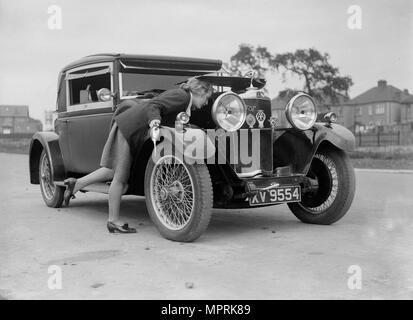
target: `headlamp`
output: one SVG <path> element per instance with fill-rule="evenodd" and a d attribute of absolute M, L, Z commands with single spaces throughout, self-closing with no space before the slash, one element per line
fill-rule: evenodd
<path fill-rule="evenodd" d="M 241 128 L 245 121 L 246 117 L 246 107 L 244 102 L 240 96 L 232 92 L 227 92 L 220 95 L 215 101 L 212 107 L 212 117 L 215 123 L 219 126 L 225 130 L 230 132 L 235 131 Z"/>
<path fill-rule="evenodd" d="M 317 117 L 316 108 L 312 98 L 308 95 L 304 93 L 300 93 L 291 98 L 286 107 L 286 116 L 291 125 L 295 128 L 301 130 L 307 130 L 311 128 L 314 124 Z"/>

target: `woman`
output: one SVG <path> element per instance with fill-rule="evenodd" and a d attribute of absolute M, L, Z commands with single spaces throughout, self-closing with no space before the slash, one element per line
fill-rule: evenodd
<path fill-rule="evenodd" d="M 184 111 L 190 112 L 191 108 L 202 108 L 207 102 L 213 91 L 211 84 L 192 77 L 178 89 L 171 89 L 148 101 L 143 107 L 133 107 L 134 102 L 128 99 L 124 104 L 129 104 L 130 108 L 114 116 L 112 127 L 102 153 L 101 168 L 79 179 L 69 178 L 64 181 L 67 187 L 64 196 L 65 205 L 69 204 L 70 199 L 74 197 L 75 193 L 90 184 L 112 180 L 109 189 L 109 215 L 107 226 L 109 232 L 133 233 L 137 230 L 129 227 L 127 223 L 122 222 L 119 218 L 121 196 L 127 191 L 131 165 L 135 155 L 137 155 L 144 142 L 149 130 L 154 130 L 162 123 L 162 117 L 168 118 Z"/>

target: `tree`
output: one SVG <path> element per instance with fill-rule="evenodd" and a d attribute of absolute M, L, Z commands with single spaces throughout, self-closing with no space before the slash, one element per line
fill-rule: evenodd
<path fill-rule="evenodd" d="M 232 75 L 237 76 L 243 76 L 251 70 L 255 71 L 255 76 L 261 78 L 265 77 L 265 74 L 273 67 L 268 64 L 272 57 L 272 55 L 268 52 L 267 48 L 259 46 L 256 48 L 248 44 L 240 44 L 239 47 L 238 52 L 230 58 L 230 63 L 225 65 L 225 66 Z"/>
<path fill-rule="evenodd" d="M 340 76 L 339 69 L 332 66 L 329 61 L 330 57 L 328 53 L 321 54 L 318 50 L 311 48 L 309 49 L 301 49 L 297 50 L 293 53 L 289 52 L 282 54 L 278 54 L 270 61 L 270 65 L 275 69 L 282 72 L 284 81 L 288 74 L 297 75 L 299 79 L 304 80 L 303 90 L 320 102 L 329 100 L 333 103 L 337 103 L 340 95 L 348 97 L 348 89 L 353 83 L 351 77 L 347 76 Z M 295 90 L 288 89 L 291 91 Z"/>
<path fill-rule="evenodd" d="M 266 47 L 259 46 L 256 48 L 251 45 L 245 44 L 241 44 L 236 54 L 231 57 L 230 62 L 227 67 L 233 75 L 242 75 L 249 70 L 255 70 L 258 77 L 263 77 L 270 71 L 277 71 L 282 74 L 283 80 L 285 83 L 288 75 L 295 75 L 303 82 L 302 87 L 298 89 L 294 88 L 287 88 L 279 93 L 280 98 L 289 98 L 300 90 L 306 92 L 311 95 L 320 103 L 327 101 L 330 103 L 337 103 L 340 95 L 348 98 L 348 89 L 353 83 L 351 77 L 347 76 L 340 76 L 338 68 L 332 66 L 329 61 L 330 57 L 327 53 L 322 54 L 317 50 L 313 48 L 307 49 L 299 49 L 294 52 L 290 52 L 272 55 Z"/>

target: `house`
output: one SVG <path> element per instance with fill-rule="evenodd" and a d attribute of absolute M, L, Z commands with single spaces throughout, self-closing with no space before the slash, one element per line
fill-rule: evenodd
<path fill-rule="evenodd" d="M 34 119 L 29 116 L 29 107 L 26 105 L 0 105 L 0 134 L 20 134 L 24 133 L 28 134 L 32 134 L 38 131 L 42 131 L 42 121 Z"/>
<path fill-rule="evenodd" d="M 391 85 L 387 84 L 387 80 L 379 80 L 376 86 L 359 95 L 343 104 L 332 107 L 332 111 L 338 115 L 338 122 L 353 131 L 356 132 L 374 131 L 379 129 L 386 132 L 397 130 L 402 120 L 402 110 L 404 107 L 407 112 L 407 106 L 411 104 L 408 101 L 409 93 L 406 89 L 403 91 Z M 407 101 L 405 108 L 402 101 Z"/>
<path fill-rule="evenodd" d="M 410 95 L 406 97 L 401 101 L 401 119 L 400 119 L 402 124 L 413 124 L 413 95 Z"/>

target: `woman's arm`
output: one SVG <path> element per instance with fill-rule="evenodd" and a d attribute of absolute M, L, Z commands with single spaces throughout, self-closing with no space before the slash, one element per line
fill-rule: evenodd
<path fill-rule="evenodd" d="M 178 114 L 180 111 L 185 110 L 189 103 L 190 99 L 190 95 L 185 91 L 181 89 L 172 89 L 174 90 L 169 90 L 162 94 L 152 99 L 148 104 L 146 110 L 147 117 L 149 127 L 155 123 L 154 120 L 161 122 L 163 116 L 169 114 L 174 113 Z"/>

